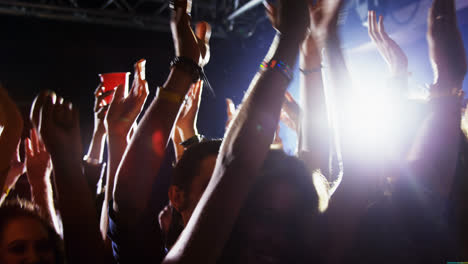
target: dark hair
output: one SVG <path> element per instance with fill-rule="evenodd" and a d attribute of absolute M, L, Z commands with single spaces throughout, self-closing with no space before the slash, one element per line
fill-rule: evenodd
<path fill-rule="evenodd" d="M 207 140 L 193 145 L 188 148 L 184 153 L 179 161 L 175 167 L 173 172 L 171 184 L 177 186 L 188 194 L 190 188 L 195 176 L 198 175 L 200 168 L 200 164 L 203 160 L 209 156 L 217 156 L 222 142 L 222 140 Z"/>
<path fill-rule="evenodd" d="M 65 263 L 65 258 L 63 241 L 57 233 L 51 224 L 47 221 L 45 217 L 38 207 L 30 201 L 19 199 L 5 201 L 0 207 L 0 237 L 2 237 L 5 228 L 7 224 L 11 221 L 15 219 L 24 218 L 28 218 L 36 220 L 42 224 L 46 229 L 51 243 L 53 247 L 55 258 L 55 263 L 60 264 Z"/>
<path fill-rule="evenodd" d="M 291 238 L 289 246 L 295 254 L 288 261 L 291 263 L 308 263 L 304 259 L 317 261 L 320 257 L 320 250 L 317 250 L 318 245 L 317 243 L 323 235 L 321 230 L 317 231 L 317 227 L 323 219 L 320 213 L 319 203 L 321 199 L 328 200 L 320 195 L 319 187 L 320 181 L 313 178 L 320 177 L 309 171 L 303 162 L 294 156 L 289 156 L 281 150 L 271 149 L 268 154 L 264 162 L 259 176 L 252 189 L 239 215 L 238 220 L 256 208 L 249 208 L 249 203 L 254 195 L 263 191 L 265 187 L 273 182 L 285 180 L 293 185 L 297 195 L 299 204 L 291 217 L 295 224 L 289 226 Z M 244 232 L 237 222 L 234 227 L 231 236 L 226 245 L 219 263 L 238 263 L 242 261 L 237 254 L 241 248 L 245 246 L 245 242 L 242 233 Z"/>

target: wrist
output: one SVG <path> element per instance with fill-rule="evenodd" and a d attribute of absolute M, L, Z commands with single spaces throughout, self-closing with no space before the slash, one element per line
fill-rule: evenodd
<path fill-rule="evenodd" d="M 102 128 L 98 126 L 95 125 L 95 128 L 93 132 L 93 138 L 97 139 L 101 138 L 105 138 L 104 137 L 106 133 L 106 130 L 103 124 L 102 127 Z"/>
<path fill-rule="evenodd" d="M 37 192 L 44 192 L 52 188 L 51 187 L 50 181 L 44 178 L 45 179 L 33 180 L 29 180 L 30 184 L 31 191 L 32 193 Z"/>
<path fill-rule="evenodd" d="M 186 95 L 192 84 L 192 78 L 190 74 L 181 69 L 177 67 L 173 67 L 170 72 L 169 76 L 166 82 L 163 86 L 162 89 L 184 96 Z"/>
<path fill-rule="evenodd" d="M 179 127 L 178 125 L 177 129 L 179 133 L 181 143 L 196 135 L 198 135 L 198 132 L 196 128 L 194 127 Z"/>
<path fill-rule="evenodd" d="M 285 62 L 288 65 L 292 67 L 295 65 L 299 51 L 299 48 L 301 44 L 301 40 L 288 38 L 285 36 L 277 36 L 276 48 L 273 54 L 272 58 L 278 58 Z"/>

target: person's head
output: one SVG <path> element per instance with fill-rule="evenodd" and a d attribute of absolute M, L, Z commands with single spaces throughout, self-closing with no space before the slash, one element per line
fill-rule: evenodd
<path fill-rule="evenodd" d="M 184 153 L 174 169 L 172 177 L 172 182 L 168 194 L 172 205 L 181 215 L 185 226 L 209 182 L 215 166 L 216 160 L 221 144 L 222 140 L 211 140 L 198 143 L 189 147 Z"/>
<path fill-rule="evenodd" d="M 305 258 L 314 258 L 311 254 L 309 248 L 319 236 L 313 228 L 319 220 L 319 206 L 320 198 L 312 175 L 301 161 L 295 157 L 286 155 L 282 150 L 270 150 L 263 166 L 261 174 L 252 189 L 240 213 L 224 251 L 221 263 L 294 263 L 303 262 Z M 314 232 L 314 238 L 309 235 Z"/>
<path fill-rule="evenodd" d="M 64 263 L 63 245 L 61 239 L 54 229 L 45 219 L 34 205 L 27 201 L 12 200 L 4 203 L 0 208 L 0 263 L 4 264 L 23 263 L 55 263 L 57 264 Z"/>

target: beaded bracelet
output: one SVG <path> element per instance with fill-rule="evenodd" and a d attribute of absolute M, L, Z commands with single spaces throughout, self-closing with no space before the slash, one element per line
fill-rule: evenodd
<path fill-rule="evenodd" d="M 278 69 L 290 82 L 293 78 L 293 75 L 291 70 L 289 66 L 285 63 L 280 60 L 279 60 L 274 59 L 269 62 L 263 62 L 260 66 L 260 68 L 265 70 L 269 68 L 274 69 Z"/>
<path fill-rule="evenodd" d="M 177 93 L 169 91 L 166 90 L 161 87 L 158 87 L 157 93 L 156 97 L 163 100 L 173 103 L 180 104 L 184 101 L 185 96 L 183 96 Z"/>

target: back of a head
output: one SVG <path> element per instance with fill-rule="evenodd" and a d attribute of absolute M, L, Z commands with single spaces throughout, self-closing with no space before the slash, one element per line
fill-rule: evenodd
<path fill-rule="evenodd" d="M 315 243 L 309 234 L 315 233 L 314 223 L 319 216 L 319 196 L 314 184 L 313 177 L 301 160 L 296 157 L 288 155 L 281 150 L 270 150 L 262 168 L 261 174 L 254 185 L 241 211 L 219 263 L 238 263 L 263 262 L 258 259 L 267 258 L 274 259 L 283 263 L 301 263 L 304 259 L 317 260 L 317 255 L 309 250 Z"/>
<path fill-rule="evenodd" d="M 177 186 L 181 189 L 187 192 L 190 190 L 191 183 L 192 183 L 199 170 L 201 162 L 206 158 L 210 156 L 217 156 L 222 142 L 221 140 L 207 140 L 193 145 L 188 148 L 184 153 L 181 158 L 177 163 L 175 167 L 172 175 L 171 184 Z"/>

